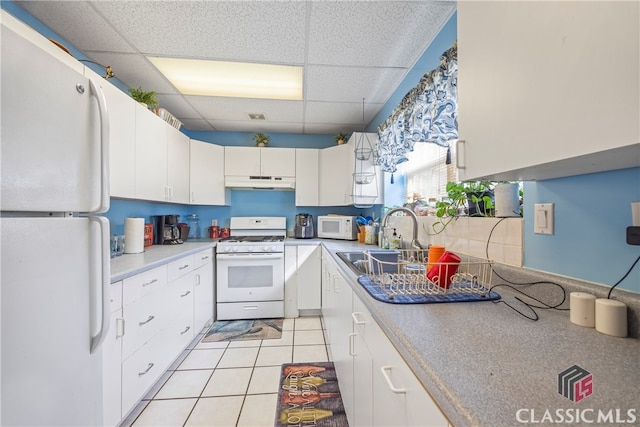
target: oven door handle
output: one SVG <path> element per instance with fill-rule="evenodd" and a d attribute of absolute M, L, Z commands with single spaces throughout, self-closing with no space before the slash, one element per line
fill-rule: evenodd
<path fill-rule="evenodd" d="M 217 260 L 262 260 L 283 259 L 285 254 L 281 253 L 254 253 L 228 254 L 217 254 Z"/>

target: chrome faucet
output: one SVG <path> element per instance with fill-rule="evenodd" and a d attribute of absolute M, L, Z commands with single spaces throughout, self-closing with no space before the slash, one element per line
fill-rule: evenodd
<path fill-rule="evenodd" d="M 382 227 L 386 227 L 387 222 L 390 215 L 396 212 L 404 212 L 409 215 L 412 219 L 413 225 L 413 235 L 411 243 L 411 248 L 420 249 L 427 248 L 418 241 L 418 224 L 417 217 L 413 211 L 407 208 L 403 207 L 398 207 L 392 209 L 386 213 L 382 220 L 381 225 Z"/>

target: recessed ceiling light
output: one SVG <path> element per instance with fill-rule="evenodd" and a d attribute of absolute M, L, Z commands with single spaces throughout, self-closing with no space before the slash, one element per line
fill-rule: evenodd
<path fill-rule="evenodd" d="M 191 95 L 292 100 L 301 100 L 303 95 L 302 82 L 302 67 L 267 64 L 214 61 L 157 57 L 147 57 L 171 82 L 182 94 Z"/>
<path fill-rule="evenodd" d="M 256 113 L 249 113 L 248 115 L 251 120 L 266 120 L 266 118 L 264 114 Z"/>

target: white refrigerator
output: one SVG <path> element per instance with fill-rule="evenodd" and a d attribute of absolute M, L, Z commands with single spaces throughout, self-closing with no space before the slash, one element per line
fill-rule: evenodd
<path fill-rule="evenodd" d="M 0 425 L 7 426 L 81 426 L 102 425 L 102 359 L 101 346 L 109 326 L 110 247 L 108 219 L 96 215 L 109 209 L 109 145 L 107 105 L 98 83 L 87 78 L 66 59 L 46 54 L 48 40 L 32 36 L 33 30 L 1 11 L 1 149 L 0 230 L 1 234 L 0 331 Z"/>

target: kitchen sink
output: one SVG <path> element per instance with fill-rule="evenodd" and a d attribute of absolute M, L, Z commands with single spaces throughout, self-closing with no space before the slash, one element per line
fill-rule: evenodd
<path fill-rule="evenodd" d="M 365 254 L 365 251 L 351 251 L 349 252 L 336 252 L 336 254 L 353 272 L 359 276 L 361 275 L 370 273 L 370 264 L 369 260 Z M 373 257 L 386 262 L 392 263 L 397 261 L 400 255 L 400 251 L 379 249 L 380 250 L 368 250 L 369 254 Z M 389 268 L 393 268 L 395 271 L 395 266 L 389 264 Z"/>

